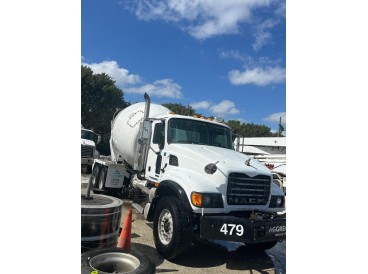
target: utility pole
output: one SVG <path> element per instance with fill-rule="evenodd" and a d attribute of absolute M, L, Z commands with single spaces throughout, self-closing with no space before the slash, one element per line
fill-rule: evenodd
<path fill-rule="evenodd" d="M 282 126 L 281 125 L 281 117 L 280 115 L 279 124 L 278 137 L 280 137 L 281 133 Z"/>

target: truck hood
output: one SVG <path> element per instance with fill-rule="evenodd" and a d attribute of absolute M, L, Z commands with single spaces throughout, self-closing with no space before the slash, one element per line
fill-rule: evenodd
<path fill-rule="evenodd" d="M 95 146 L 95 142 L 87 139 L 83 139 L 82 137 L 81 141 L 81 145 L 90 146 Z"/>
<path fill-rule="evenodd" d="M 198 191 L 211 189 L 216 192 L 221 188 L 223 189 L 223 195 L 226 191 L 222 188 L 226 187 L 228 175 L 233 172 L 244 173 L 251 177 L 258 175 L 266 175 L 271 177 L 271 173 L 270 170 L 257 160 L 252 158 L 249 163 L 249 166 L 245 163 L 250 157 L 244 154 L 228 149 L 217 147 L 200 145 L 184 144 L 170 144 L 170 154 L 174 155 L 178 158 L 179 166 L 178 168 L 182 170 L 181 174 L 188 174 L 186 180 L 201 182 L 198 185 Z M 213 174 L 207 174 L 205 171 L 205 166 L 211 163 L 216 164 L 218 170 Z"/>
<path fill-rule="evenodd" d="M 270 170 L 257 160 L 252 158 L 251 158 L 249 166 L 245 164 L 245 161 L 249 159 L 250 157 L 242 153 L 232 150 L 219 147 L 207 146 L 203 145 L 181 144 L 180 145 L 172 144 L 170 149 L 178 158 L 182 158 L 190 160 L 192 162 L 191 166 L 199 166 L 203 167 L 203 173 L 204 171 L 204 166 L 211 163 L 216 164 L 214 163 L 219 162 L 215 165 L 224 172 L 230 171 L 232 172 L 234 171 L 246 173 L 250 176 L 254 176 L 260 174 L 267 175 L 271 175 Z M 192 163 L 195 162 L 196 164 Z"/>
<path fill-rule="evenodd" d="M 170 181 L 177 182 L 184 190 L 189 201 L 191 201 L 191 192 L 208 193 L 220 193 L 224 203 L 224 208 L 219 209 L 215 208 L 205 208 L 206 213 L 227 213 L 231 211 L 244 210 L 259 210 L 272 211 L 276 212 L 282 210 L 279 208 L 269 209 L 269 201 L 263 205 L 229 205 L 227 197 L 229 178 L 231 173 L 240 173 L 245 174 L 250 177 L 255 177 L 261 175 L 269 177 L 271 185 L 270 195 L 282 195 L 282 191 L 277 186 L 272 184 L 272 175 L 270 170 L 257 160 L 239 152 L 223 148 L 210 146 L 189 144 L 169 144 L 164 152 L 166 163 L 164 163 L 164 172 L 161 178 L 162 181 Z M 216 163 L 217 170 L 212 174 L 205 173 L 205 166 L 211 163 Z M 193 211 L 197 213 L 201 213 L 202 208 L 198 208 L 191 204 Z M 171 155 L 176 156 L 177 160 L 175 158 L 171 159 Z M 247 163 L 250 158 L 249 165 Z M 234 175 L 235 177 L 240 175 Z"/>

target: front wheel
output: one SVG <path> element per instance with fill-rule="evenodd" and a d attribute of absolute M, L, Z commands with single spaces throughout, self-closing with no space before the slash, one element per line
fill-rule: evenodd
<path fill-rule="evenodd" d="M 189 212 L 179 206 L 179 202 L 177 198 L 172 196 L 168 196 L 160 199 L 154 214 L 153 227 L 153 235 L 155 244 L 157 251 L 167 259 L 173 259 L 180 256 L 190 245 L 192 240 L 192 227 L 191 218 Z"/>
<path fill-rule="evenodd" d="M 246 246 L 249 250 L 256 251 L 262 251 L 267 250 L 272 248 L 276 245 L 278 241 L 271 241 L 273 242 L 268 242 L 253 244 L 246 244 Z"/>

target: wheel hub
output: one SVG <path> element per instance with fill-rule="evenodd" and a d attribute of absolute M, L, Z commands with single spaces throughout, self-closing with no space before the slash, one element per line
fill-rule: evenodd
<path fill-rule="evenodd" d="M 172 238 L 173 234 L 173 221 L 171 213 L 166 209 L 164 209 L 161 213 L 160 215 L 158 227 L 158 232 L 161 243 L 165 245 L 169 244 Z"/>
<path fill-rule="evenodd" d="M 108 253 L 103 253 L 95 256 L 91 258 L 90 262 L 90 266 L 99 271 L 106 273 L 127 273 L 136 270 L 140 265 L 140 261 L 134 256 L 130 254 L 119 252 L 106 252 Z"/>

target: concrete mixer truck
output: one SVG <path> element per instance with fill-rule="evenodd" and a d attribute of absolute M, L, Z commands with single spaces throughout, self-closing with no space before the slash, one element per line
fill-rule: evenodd
<path fill-rule="evenodd" d="M 255 159 L 233 150 L 231 129 L 222 122 L 175 114 L 163 106 L 150 103 L 149 95 L 145 94 L 145 103 L 134 104 L 124 109 L 112 118 L 110 143 L 111 161 L 95 160 L 93 174 L 95 191 L 103 191 L 107 193 L 120 192 L 126 187 L 132 188 L 141 199 L 133 200 L 133 205 L 149 222 L 153 222 L 153 237 L 157 251 L 167 259 L 173 259 L 183 254 L 193 241 L 200 239 L 209 240 L 221 240 L 245 243 L 250 250 L 267 250 L 286 238 L 285 196 L 279 187 L 272 183 L 272 175 L 269 169 Z"/>

